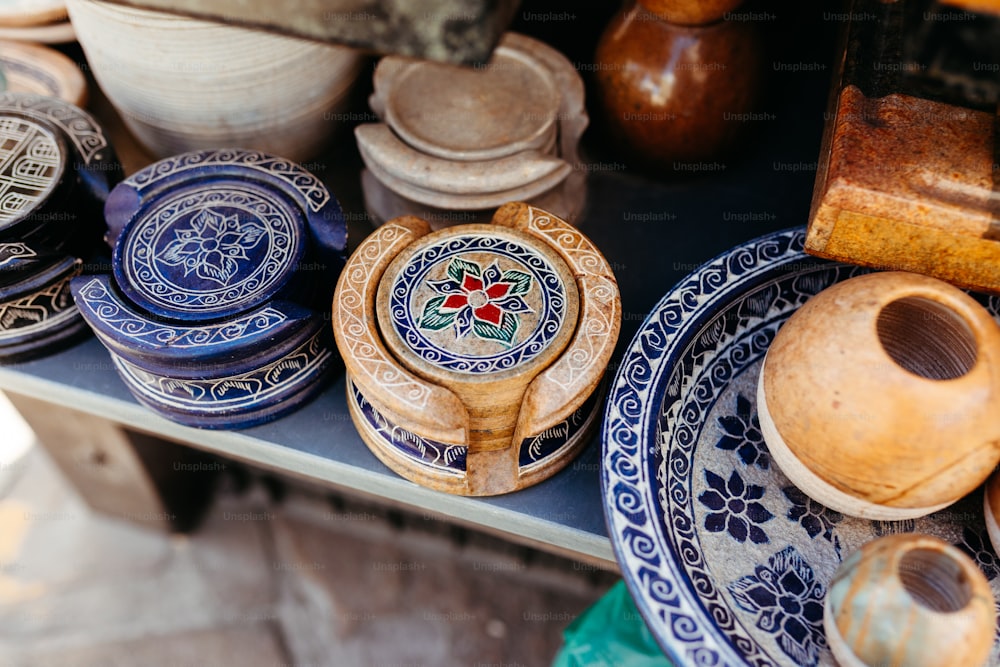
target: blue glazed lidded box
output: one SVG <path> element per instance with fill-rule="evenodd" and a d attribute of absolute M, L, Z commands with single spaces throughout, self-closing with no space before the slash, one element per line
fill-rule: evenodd
<path fill-rule="evenodd" d="M 70 281 L 99 248 L 104 228 L 101 210 L 111 188 L 121 177 L 121 168 L 103 130 L 90 115 L 65 101 L 37 95 L 11 92 L 0 94 L 0 362 L 10 362 L 45 353 L 74 340 L 88 330 L 70 295 Z"/>
<path fill-rule="evenodd" d="M 238 428 L 267 421 L 293 409 L 321 388 L 335 359 L 329 327 L 318 314 L 329 300 L 322 288 L 333 285 L 343 265 L 347 231 L 339 205 L 319 179 L 289 160 L 254 151 L 224 149 L 186 153 L 157 162 L 122 182 L 110 195 L 105 206 L 109 244 L 113 245 L 112 274 L 74 280 L 72 289 L 82 312 L 103 344 L 110 350 L 118 372 L 138 400 L 174 421 L 207 428 Z"/>

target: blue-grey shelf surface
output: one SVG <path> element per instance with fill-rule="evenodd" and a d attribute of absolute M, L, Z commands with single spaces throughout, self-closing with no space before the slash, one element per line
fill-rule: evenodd
<path fill-rule="evenodd" d="M 0 368 L 0 388 L 78 410 L 218 454 L 348 489 L 371 494 L 426 511 L 453 516 L 469 523 L 501 531 L 600 560 L 614 562 L 599 500 L 598 449 L 596 442 L 572 466 L 545 483 L 518 493 L 487 499 L 462 498 L 426 489 L 399 477 L 376 459 L 362 442 L 348 415 L 342 376 L 316 398 L 296 412 L 268 424 L 238 431 L 211 431 L 182 426 L 155 415 L 135 401 L 117 375 L 105 348 L 93 337 L 69 349 L 39 359 Z"/>

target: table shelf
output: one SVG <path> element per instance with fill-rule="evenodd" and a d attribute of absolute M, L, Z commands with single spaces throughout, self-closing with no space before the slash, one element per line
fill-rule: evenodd
<path fill-rule="evenodd" d="M 0 388 L 86 413 L 192 447 L 327 486 L 358 493 L 503 534 L 563 554 L 614 567 L 614 558 L 603 516 L 599 471 L 600 437 L 595 436 L 577 460 L 551 478 L 531 488 L 500 497 L 464 498 L 425 489 L 395 475 L 369 452 L 349 418 L 342 373 L 322 394 L 294 413 L 268 424 L 239 431 L 206 431 L 182 426 L 161 418 L 137 403 L 117 376 L 107 352 L 93 337 L 67 349 L 43 358 L 0 367 Z M 622 334 L 609 374 L 641 323 L 662 295 L 687 272 L 729 247 L 772 230 L 806 224 L 822 125 L 829 70 L 778 75 L 795 79 L 776 84 L 770 120 L 750 121 L 749 141 L 736 160 L 710 162 L 703 171 L 668 180 L 635 172 L 598 139 L 587 139 L 588 204 L 577 225 L 602 249 L 619 279 L 623 308 Z M 343 129 L 327 155 L 309 164 L 340 199 L 349 220 L 352 249 L 371 229 L 360 195 L 359 175 L 361 163 L 348 128 Z M 97 92 L 91 107 L 102 120 L 112 125 L 112 140 L 127 141 L 110 108 Z M 118 149 L 134 161 L 136 151 Z"/>

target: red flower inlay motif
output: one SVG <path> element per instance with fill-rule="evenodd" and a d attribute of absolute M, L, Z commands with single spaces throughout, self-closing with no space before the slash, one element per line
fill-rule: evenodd
<path fill-rule="evenodd" d="M 512 282 L 494 282 L 484 289 L 484 284 L 481 278 L 466 273 L 460 285 L 460 293 L 448 295 L 439 308 L 440 313 L 458 312 L 468 306 L 472 306 L 472 314 L 477 319 L 498 326 L 502 323 L 503 310 L 492 302 L 507 296 L 513 286 Z"/>
<path fill-rule="evenodd" d="M 461 338 L 471 332 L 479 337 L 497 341 L 510 345 L 519 326 L 518 314 L 532 311 L 522 297 L 530 290 L 531 276 L 525 272 L 516 270 L 501 271 L 495 262 L 483 270 L 477 263 L 456 258 L 448 268 L 448 279 L 428 282 L 429 286 L 440 295 L 429 300 L 425 306 L 421 321 L 421 327 L 434 330 L 454 326 L 457 337 Z"/>

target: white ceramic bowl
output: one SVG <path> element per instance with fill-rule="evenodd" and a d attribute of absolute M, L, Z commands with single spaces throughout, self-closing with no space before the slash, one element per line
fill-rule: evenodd
<path fill-rule="evenodd" d="M 257 149 L 300 161 L 317 154 L 338 123 L 333 120 L 363 65 L 363 56 L 351 49 L 94 0 L 68 0 L 71 20 L 97 81 L 132 133 L 154 154 L 161 157 L 191 150 L 230 146 Z"/>

